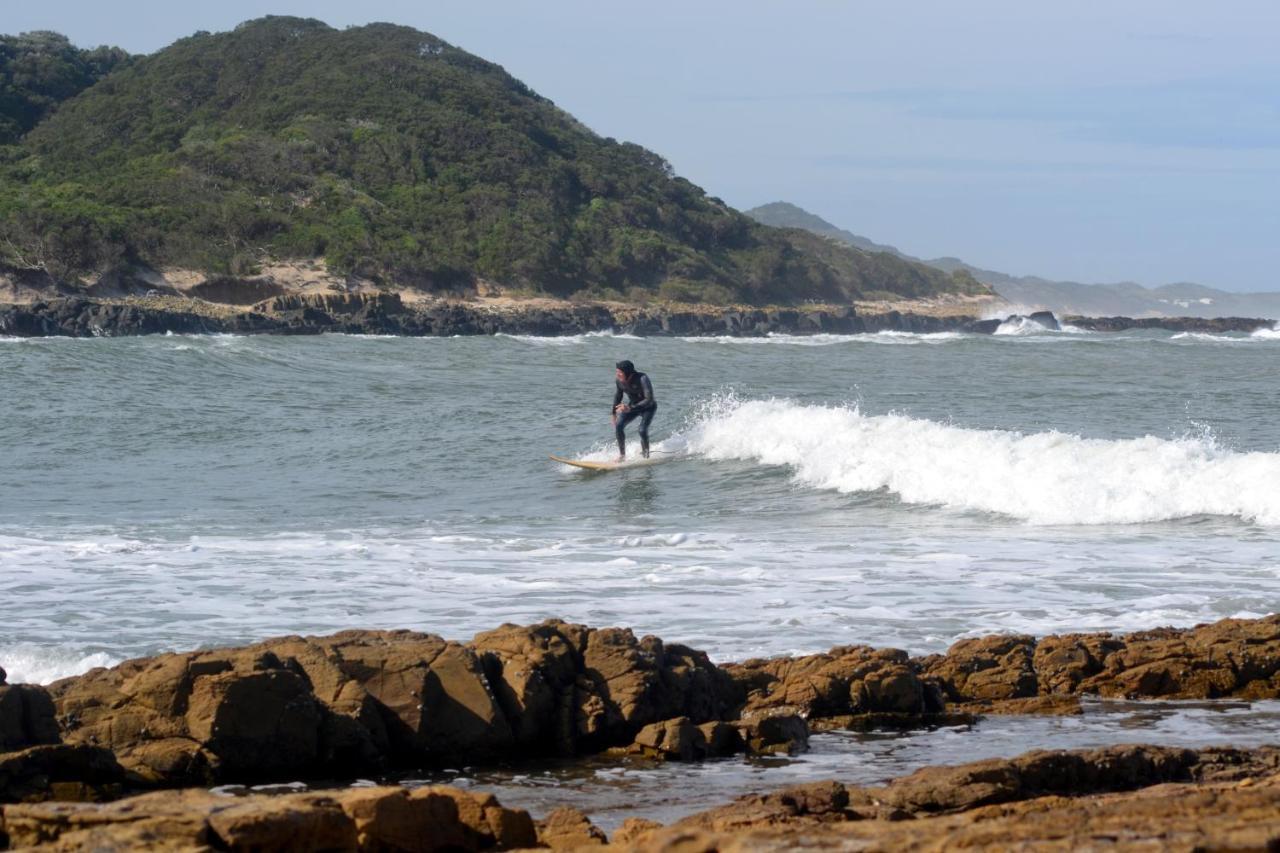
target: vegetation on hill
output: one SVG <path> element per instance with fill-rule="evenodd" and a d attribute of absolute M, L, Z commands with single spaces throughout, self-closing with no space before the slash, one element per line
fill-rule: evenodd
<path fill-rule="evenodd" d="M 0 146 L 15 144 L 42 120 L 59 104 L 85 90 L 129 59 L 128 54 L 119 48 L 101 47 L 91 50 L 78 49 L 64 36 L 51 32 L 37 31 L 14 36 L 0 35 Z"/>
<path fill-rule="evenodd" d="M 0 261 L 70 278 L 92 275 L 122 264 L 143 262 L 249 275 L 264 258 L 326 258 L 330 268 L 393 285 L 435 290 L 466 287 L 479 280 L 556 295 L 762 302 L 843 301 L 879 290 L 914 296 L 982 287 L 974 281 L 812 239 L 810 235 L 764 227 L 676 175 L 661 157 L 638 146 L 599 136 L 498 67 L 425 33 L 384 23 L 338 31 L 314 20 L 272 17 L 246 23 L 230 33 L 194 35 L 152 55 L 129 61 L 39 123 L 14 146 L 0 147 Z"/>

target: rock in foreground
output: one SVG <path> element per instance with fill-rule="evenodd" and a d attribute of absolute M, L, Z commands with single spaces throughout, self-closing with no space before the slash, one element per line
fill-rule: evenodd
<path fill-rule="evenodd" d="M 664 827 L 641 819 L 628 820 L 615 835 L 613 849 L 691 851 L 827 848 L 869 850 L 979 848 L 1064 849 L 1103 844 L 1121 849 L 1272 849 L 1280 840 L 1280 750 L 1186 749 L 1128 746 L 1086 751 L 1043 752 L 952 767 L 927 768 L 881 787 L 856 787 L 830 780 L 748 797 Z M 381 787 L 277 796 L 228 797 L 198 790 L 149 794 L 104 805 L 53 803 L 7 806 L 0 810 L 0 847 L 70 850 L 179 849 L 189 850 L 410 851 L 509 849 L 539 845 L 559 849 L 599 849 L 608 839 L 579 811 L 561 807 L 536 823 L 523 811 L 503 807 L 490 795 L 439 786 L 414 789 Z"/>
<path fill-rule="evenodd" d="M 803 749 L 810 727 L 923 723 L 951 712 L 1070 713 L 1083 693 L 1126 698 L 1280 698 L 1280 615 L 1254 620 L 1227 620 L 1191 629 L 1162 629 L 1125 635 L 995 636 L 958 641 L 946 654 L 914 658 L 899 650 L 846 645 L 821 654 L 717 666 L 700 651 L 615 628 L 595 629 L 554 620 L 528 627 L 504 626 L 464 644 L 410 631 L 349 631 L 326 637 L 285 637 L 242 648 L 159 655 L 41 686 L 0 685 L 0 753 L 43 748 L 37 759 L 4 760 L 0 802 L 58 796 L 52 784 L 76 782 L 77 767 L 98 767 L 83 783 L 87 798 L 124 781 L 135 787 L 350 778 L 459 760 L 475 765 L 517 758 L 594 753 L 610 749 L 670 760 L 690 760 L 737 751 L 767 753 Z M 31 780 L 16 778 L 21 767 L 44 768 Z M 57 749 L 60 745 L 102 750 L 106 756 Z M 111 777 L 112 755 L 123 777 Z"/>

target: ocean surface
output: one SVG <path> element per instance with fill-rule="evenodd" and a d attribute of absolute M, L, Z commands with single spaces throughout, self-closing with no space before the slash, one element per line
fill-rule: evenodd
<path fill-rule="evenodd" d="M 920 653 L 943 650 L 958 638 L 993 632 L 1124 631 L 1280 611 L 1280 331 L 1241 335 L 1052 332 L 1010 324 L 995 336 L 883 334 L 752 339 L 640 339 L 600 334 L 562 338 L 194 337 L 0 340 L 0 662 L 12 681 L 47 681 L 138 655 L 356 627 L 420 629 L 461 640 L 500 624 L 560 617 L 597 626 L 621 625 L 707 650 L 719 662 L 865 642 Z M 612 364 L 625 357 L 652 376 L 660 406 L 653 427 L 659 463 L 600 475 L 555 464 L 547 453 L 605 459 L 611 452 Z M 1253 727 L 1280 734 L 1274 712 Z"/>

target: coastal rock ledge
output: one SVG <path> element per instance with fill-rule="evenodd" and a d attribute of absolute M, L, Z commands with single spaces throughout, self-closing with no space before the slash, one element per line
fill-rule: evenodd
<path fill-rule="evenodd" d="M 97 299 L 75 296 L 17 304 L 0 304 L 0 335 L 23 337 L 108 337 L 162 334 L 262 334 L 307 335 L 330 333 L 408 336 L 464 336 L 496 334 L 558 336 L 603 332 L 651 337 L 674 336 L 714 336 L 759 337 L 771 334 L 854 334 L 884 332 L 993 334 L 1003 323 L 1024 321 L 1047 330 L 1060 330 L 1058 318 L 1046 311 L 986 320 L 970 314 L 933 314 L 923 305 L 920 312 L 889 310 L 876 313 L 859 311 L 853 306 L 809 306 L 794 308 L 631 307 L 597 304 L 488 304 L 446 300 L 406 301 L 396 292 L 283 294 L 247 307 L 172 297 Z M 1094 331 L 1118 331 L 1135 328 L 1207 333 L 1249 332 L 1274 326 L 1275 320 L 1258 318 L 1068 318 L 1069 325 Z"/>
<path fill-rule="evenodd" d="M 843 645 L 823 654 L 715 665 L 703 652 L 617 628 L 598 629 L 554 620 L 531 626 L 505 625 L 463 644 L 411 631 L 349 631 L 326 637 L 284 637 L 241 648 L 158 655 L 96 670 L 48 686 L 0 685 L 0 802 L 108 798 L 128 789 L 305 779 L 354 778 L 463 760 L 472 766 L 505 760 L 617 750 L 656 758 L 687 760 L 745 750 L 762 753 L 803 749 L 810 729 L 879 724 L 916 725 L 946 713 L 1073 713 L 1082 694 L 1135 698 L 1280 698 L 1280 614 L 1252 620 L 1229 619 L 1188 629 L 1168 628 L 1122 635 L 994 636 L 959 641 L 946 654 L 912 657 L 900 650 Z"/>
<path fill-rule="evenodd" d="M 349 788 L 297 794 L 230 796 L 202 790 L 151 793 L 106 804 L 40 803 L 0 806 L 0 849 L 124 851 L 132 849 L 266 851 L 469 851 L 532 848 L 699 853 L 718 851 L 821 849 L 872 850 L 1017 849 L 1224 850 L 1273 850 L 1280 842 L 1280 748 L 1186 750 L 1149 746 L 1121 746 L 1095 750 L 1044 751 L 950 767 L 930 767 L 878 787 L 861 787 L 828 780 L 743 798 L 665 826 L 640 818 L 627 819 L 610 840 L 579 811 L 561 807 L 536 823 L 525 810 L 505 808 L 491 795 L 442 786 Z"/>

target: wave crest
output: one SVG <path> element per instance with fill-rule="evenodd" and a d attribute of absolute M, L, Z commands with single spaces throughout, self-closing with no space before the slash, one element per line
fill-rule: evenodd
<path fill-rule="evenodd" d="M 1202 515 L 1229 516 L 1266 525 L 1280 525 L 1280 453 L 1240 453 L 1220 448 L 1209 438 L 1163 439 L 1151 436 L 1119 440 L 1092 439 L 1056 432 L 1025 434 L 1010 431 L 969 429 L 901 415 L 864 416 L 855 408 L 802 405 L 783 400 L 728 401 L 703 416 L 688 434 L 689 450 L 712 459 L 739 459 L 792 468 L 797 481 L 811 487 L 851 493 L 887 490 L 904 502 L 1002 514 L 1036 524 L 1080 525 L 1153 522 Z"/>

